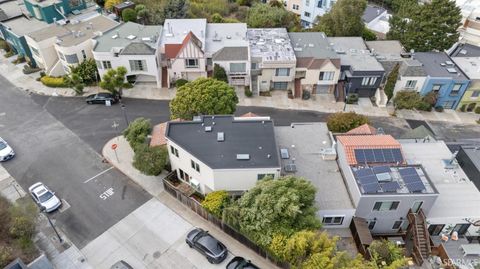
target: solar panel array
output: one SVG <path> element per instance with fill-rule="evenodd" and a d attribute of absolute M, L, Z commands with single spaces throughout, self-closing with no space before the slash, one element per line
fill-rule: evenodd
<path fill-rule="evenodd" d="M 426 188 L 417 172 L 415 168 L 410 167 L 406 168 L 399 169 L 399 172 L 402 177 L 403 181 L 404 181 L 407 188 L 410 192 L 420 192 L 424 190 L 426 190 Z"/>
<path fill-rule="evenodd" d="M 382 178 L 380 175 L 387 173 L 390 175 L 391 170 L 389 166 L 377 166 L 370 168 L 363 168 L 353 171 L 355 178 L 358 182 L 362 189 L 365 194 L 371 194 L 376 193 L 380 191 L 388 193 L 389 192 L 397 192 L 397 190 L 401 189 L 399 182 L 395 181 L 383 181 L 379 182 L 379 177 Z M 415 168 L 411 167 L 407 167 L 405 168 L 398 168 L 398 171 L 402 178 L 405 185 L 409 192 L 421 192 L 427 189 L 426 188 Z"/>
<path fill-rule="evenodd" d="M 355 156 L 357 163 L 392 163 L 403 162 L 403 157 L 399 148 L 395 149 L 354 149 Z"/>

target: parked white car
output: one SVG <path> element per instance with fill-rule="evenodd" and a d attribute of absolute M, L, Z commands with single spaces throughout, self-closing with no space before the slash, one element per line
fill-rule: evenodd
<path fill-rule="evenodd" d="M 61 206 L 62 203 L 60 199 L 56 196 L 54 192 L 47 188 L 47 186 L 40 182 L 38 182 L 29 187 L 29 192 L 32 197 L 37 204 L 38 204 L 40 208 L 44 207 L 45 208 L 45 212 L 51 212 L 57 209 Z"/>
<path fill-rule="evenodd" d="M 0 137 L 0 161 L 6 161 L 12 159 L 15 155 L 15 153 L 13 149 L 9 146 L 7 142 Z"/>

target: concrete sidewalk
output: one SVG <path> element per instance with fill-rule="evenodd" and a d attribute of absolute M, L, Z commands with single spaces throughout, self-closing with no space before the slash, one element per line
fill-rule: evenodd
<path fill-rule="evenodd" d="M 355 105 L 347 105 L 343 102 L 336 102 L 333 95 L 312 95 L 309 100 L 295 99 L 289 99 L 285 91 L 271 91 L 271 97 L 262 96 L 246 97 L 243 88 L 236 86 L 236 92 L 239 99 L 238 106 L 253 106 L 295 110 L 305 110 L 332 113 L 342 111 L 353 111 L 357 113 L 370 116 L 387 117 L 391 116 L 392 109 L 373 106 L 368 101 Z M 23 74 L 22 69 L 24 64 L 15 65 L 10 62 L 17 56 L 13 56 L 7 59 L 0 52 L 0 74 L 3 74 L 12 84 L 16 85 L 18 89 L 42 95 L 57 96 L 76 96 L 75 92 L 71 89 L 67 88 L 51 88 L 45 86 L 35 79 L 39 77 L 39 72 L 27 75 Z M 480 119 L 480 115 L 449 110 L 440 113 L 434 111 L 430 112 L 426 112 L 407 110 L 395 111 L 397 117 L 407 119 L 450 122 L 458 124 L 477 124 L 476 120 Z M 157 88 L 153 85 L 148 83 L 138 83 L 132 89 L 123 89 L 123 96 L 129 98 L 133 98 L 157 100 L 170 100 L 174 98 L 176 93 L 176 89 Z M 84 92 L 84 96 L 103 90 L 98 87 L 85 87 Z"/>
<path fill-rule="evenodd" d="M 144 240 L 151 238 L 160 238 L 159 244 L 151 244 L 145 241 L 146 246 L 129 247 L 128 239 L 117 239 L 123 242 L 112 243 L 113 253 L 123 253 L 124 257 L 132 257 L 133 262 L 151 268 L 218 268 L 217 265 L 210 265 L 203 256 L 188 248 L 184 241 L 184 237 L 189 229 L 193 227 L 200 227 L 211 232 L 217 238 L 224 243 L 232 254 L 227 260 L 231 259 L 233 255 L 242 256 L 249 259 L 261 268 L 277 268 L 277 267 L 219 229 L 214 225 L 201 217 L 191 210 L 163 191 L 162 175 L 156 177 L 146 176 L 140 173 L 131 165 L 133 158 L 133 151 L 123 136 L 110 140 L 104 147 L 102 152 L 105 159 L 135 182 L 156 197 L 143 206 L 150 213 L 146 214 L 153 218 L 163 212 L 171 217 L 162 220 L 158 219 L 153 227 L 148 218 L 142 217 L 140 221 L 132 223 L 118 224 L 114 225 L 113 229 L 119 225 L 134 225 Z M 110 229 L 98 239 L 105 244 L 93 241 L 82 250 L 88 260 L 97 268 L 103 268 L 113 261 L 106 256 L 115 254 L 107 253 L 103 248 L 108 247 L 107 238 L 111 238 Z M 140 208 L 131 213 L 137 217 L 144 215 L 144 211 Z M 116 153 L 111 148 L 111 144 L 117 144 Z M 128 216 L 120 222 L 126 222 L 133 217 Z M 151 230 L 142 230 L 142 226 L 147 226 Z M 103 256 L 94 253 L 103 251 Z M 162 243 L 169 241 L 169 247 Z M 116 244 L 127 246 L 120 248 Z M 162 258 L 168 254 L 170 258 Z M 157 258 L 151 259 L 155 254 Z M 153 212 L 151 208 L 157 208 Z M 132 236 L 135 234 L 128 233 Z M 146 258 L 144 260 L 138 258 Z"/>

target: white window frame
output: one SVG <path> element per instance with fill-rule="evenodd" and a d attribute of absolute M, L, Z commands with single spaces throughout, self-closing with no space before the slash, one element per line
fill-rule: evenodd
<path fill-rule="evenodd" d="M 305 17 L 309 17 L 312 15 L 310 13 L 305 11 L 304 14 Z"/>
<path fill-rule="evenodd" d="M 276 68 L 275 72 L 275 76 L 286 77 L 290 76 L 290 68 Z M 281 71 L 286 71 L 286 74 L 285 74 Z"/>
<path fill-rule="evenodd" d="M 392 225 L 392 230 L 397 230 L 402 227 L 403 223 L 403 220 L 398 220 L 393 222 L 395 223 Z M 395 228 L 396 224 L 397 224 L 400 223 L 398 226 L 398 227 Z"/>
<path fill-rule="evenodd" d="M 111 61 L 106 60 L 102 61 L 103 70 L 104 69 L 110 69 L 112 68 Z"/>
<path fill-rule="evenodd" d="M 140 71 L 147 72 L 146 60 L 129 60 L 129 63 L 131 71 Z"/>
<path fill-rule="evenodd" d="M 173 155 L 177 157 L 178 159 L 179 155 L 178 151 L 174 146 L 170 145 L 170 150 L 172 154 Z"/>
<path fill-rule="evenodd" d="M 335 72 L 333 71 L 321 71 L 319 75 L 319 80 L 322 81 L 333 81 L 334 79 Z M 323 77 L 322 75 L 323 73 Z"/>
<path fill-rule="evenodd" d="M 345 215 L 325 215 L 322 220 L 322 224 L 326 226 L 337 226 L 342 225 L 345 218 Z"/>
<path fill-rule="evenodd" d="M 374 206 L 372 210 L 374 212 L 378 212 L 393 211 L 397 210 L 400 204 L 400 201 L 375 201 Z M 380 206 L 377 210 L 376 208 L 378 203 L 380 203 Z M 397 205 L 394 207 L 395 203 Z"/>
<path fill-rule="evenodd" d="M 416 87 L 417 80 L 407 80 L 405 86 L 406 89 L 412 89 Z"/>
<path fill-rule="evenodd" d="M 361 86 L 371 86 L 375 85 L 376 81 L 377 81 L 377 77 L 363 77 Z"/>
<path fill-rule="evenodd" d="M 464 84 L 459 83 L 455 83 L 450 93 L 450 96 L 458 96 L 463 85 Z"/>
<path fill-rule="evenodd" d="M 480 90 L 473 90 L 471 95 L 470 98 L 473 99 L 477 99 L 480 95 Z M 475 96 L 473 95 L 476 94 Z"/>
<path fill-rule="evenodd" d="M 442 86 L 444 85 L 440 84 L 433 84 L 432 87 L 432 92 L 438 92 L 440 91 Z M 438 89 L 435 88 L 438 87 Z"/>
<path fill-rule="evenodd" d="M 199 66 L 199 60 L 195 58 L 187 58 L 189 59 L 185 59 L 185 67 L 188 68 L 198 68 Z M 194 61 L 195 64 L 194 65 L 190 65 L 190 62 L 188 61 Z"/>

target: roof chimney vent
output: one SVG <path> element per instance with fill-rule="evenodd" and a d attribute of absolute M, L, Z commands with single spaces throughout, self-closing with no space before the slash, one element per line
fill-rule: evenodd
<path fill-rule="evenodd" d="M 225 138 L 224 132 L 217 132 L 217 140 L 218 142 L 222 142 L 226 139 Z"/>
<path fill-rule="evenodd" d="M 212 130 L 212 126 L 205 126 L 205 132 L 211 132 Z"/>

